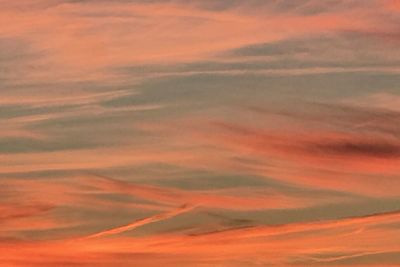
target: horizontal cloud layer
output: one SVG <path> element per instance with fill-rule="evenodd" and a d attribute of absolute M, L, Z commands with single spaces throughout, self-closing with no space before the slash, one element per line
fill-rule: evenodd
<path fill-rule="evenodd" d="M 147 0 L 29 0 L 11 1 L 0 0 L 0 160 L 0 262 L 8 266 L 234 266 L 398 266 L 400 262 L 399 250 L 400 144 L 400 71 L 399 36 L 400 5 L 392 0 L 275 1 Z"/>

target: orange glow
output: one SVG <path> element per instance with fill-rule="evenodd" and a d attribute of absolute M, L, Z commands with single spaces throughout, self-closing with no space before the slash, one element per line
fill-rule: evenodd
<path fill-rule="evenodd" d="M 173 0 L 81 0 L 0 0 L 0 267 L 161 266 L 173 267 L 342 266 L 400 266 L 400 58 L 398 24 L 400 17 L 400 0 L 340 0 L 330 1 L 308 0 L 245 1 Z"/>

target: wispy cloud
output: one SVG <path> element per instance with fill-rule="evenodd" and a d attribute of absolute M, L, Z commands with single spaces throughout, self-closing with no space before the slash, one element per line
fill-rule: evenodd
<path fill-rule="evenodd" d="M 400 145 L 399 106 L 400 62 L 398 25 L 400 17 L 398 1 L 384 0 L 297 0 L 264 1 L 214 0 L 28 0 L 13 1 L 0 0 L 0 263 L 19 267 L 36 266 L 230 266 L 397 266 L 400 262 L 398 250 Z"/>

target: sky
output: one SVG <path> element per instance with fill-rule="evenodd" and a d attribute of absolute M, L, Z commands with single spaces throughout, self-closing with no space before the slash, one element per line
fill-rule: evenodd
<path fill-rule="evenodd" d="M 400 0 L 17 0 L 0 0 L 0 265 L 6 267 L 100 267 L 129 266 L 157 267 L 364 266 L 389 267 L 400 266 L 400 74 Z"/>

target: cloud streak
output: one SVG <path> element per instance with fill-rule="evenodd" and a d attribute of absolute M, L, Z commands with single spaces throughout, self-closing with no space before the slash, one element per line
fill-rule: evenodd
<path fill-rule="evenodd" d="M 118 234 L 121 233 L 135 229 L 144 225 L 159 221 L 165 220 L 179 215 L 188 212 L 196 207 L 192 206 L 186 204 L 182 206 L 172 211 L 150 217 L 136 221 L 127 225 L 122 226 L 107 230 L 90 235 L 85 238 L 87 238 L 92 239 L 90 238 L 95 238 Z"/>

